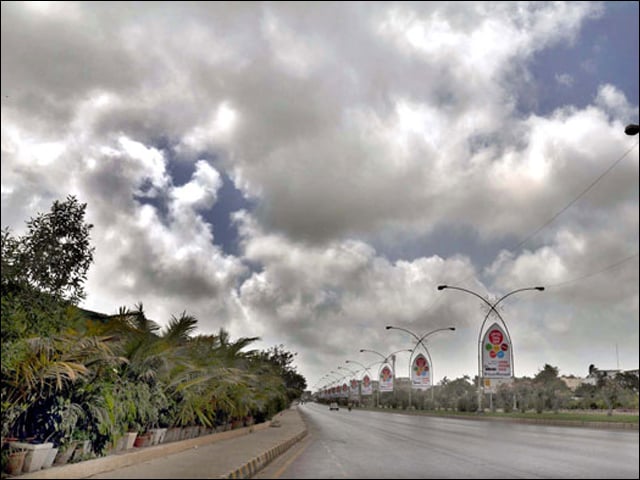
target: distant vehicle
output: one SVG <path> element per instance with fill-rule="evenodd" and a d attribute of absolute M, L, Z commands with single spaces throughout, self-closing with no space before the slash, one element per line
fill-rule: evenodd
<path fill-rule="evenodd" d="M 334 410 L 338 411 L 339 409 L 338 403 L 336 402 L 332 402 L 329 407 L 329 410 Z"/>

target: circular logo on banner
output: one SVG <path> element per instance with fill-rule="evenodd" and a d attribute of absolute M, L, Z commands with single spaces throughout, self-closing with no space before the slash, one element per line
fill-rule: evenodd
<path fill-rule="evenodd" d="M 504 338 L 502 333 L 500 330 L 494 329 L 489 333 L 488 337 L 490 342 L 494 345 L 498 345 L 502 343 Z"/>
<path fill-rule="evenodd" d="M 344 384 L 343 385 L 342 390 L 345 391 L 347 391 L 348 387 L 346 383 Z"/>
<path fill-rule="evenodd" d="M 357 383 L 356 380 L 351 380 L 351 388 L 354 389 L 357 387 Z"/>
<path fill-rule="evenodd" d="M 365 387 L 368 387 L 370 384 L 370 378 L 367 376 L 365 376 L 363 380 L 363 383 Z"/>
<path fill-rule="evenodd" d="M 387 367 L 385 366 L 381 372 L 381 378 L 383 382 L 387 382 L 391 379 L 392 375 L 391 374 L 391 370 Z"/>

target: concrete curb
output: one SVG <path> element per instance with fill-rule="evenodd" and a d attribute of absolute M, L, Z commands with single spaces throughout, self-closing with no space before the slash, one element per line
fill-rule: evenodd
<path fill-rule="evenodd" d="M 79 479 L 121 468 L 126 467 L 200 446 L 207 445 L 237 437 L 247 435 L 253 432 L 265 429 L 270 427 L 272 422 L 268 421 L 263 423 L 224 432 L 220 432 L 191 439 L 163 444 L 131 450 L 77 463 L 54 467 L 13 477 L 19 479 Z"/>
<path fill-rule="evenodd" d="M 288 450 L 288 449 L 301 440 L 308 434 L 307 426 L 299 412 L 296 412 L 302 420 L 304 427 L 302 431 L 286 440 L 262 454 L 252 459 L 243 465 L 235 469 L 229 473 L 222 476 L 219 478 L 240 479 L 249 479 L 273 460 Z"/>

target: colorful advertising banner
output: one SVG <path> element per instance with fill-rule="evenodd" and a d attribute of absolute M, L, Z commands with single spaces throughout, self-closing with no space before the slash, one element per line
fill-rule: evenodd
<path fill-rule="evenodd" d="M 348 398 L 349 387 L 348 387 L 347 383 L 344 383 L 342 387 L 341 397 L 346 398 Z"/>
<path fill-rule="evenodd" d="M 429 365 L 426 357 L 421 352 L 413 359 L 411 370 L 411 384 L 413 389 L 425 390 L 431 387 L 431 374 Z"/>
<path fill-rule="evenodd" d="M 495 323 L 488 328 L 485 334 L 482 344 L 482 373 L 484 378 L 507 378 L 511 377 L 512 368 L 511 367 L 511 345 L 505 333 L 498 323 Z"/>
<path fill-rule="evenodd" d="M 358 398 L 359 394 L 358 382 L 355 378 L 350 381 L 350 388 L 349 397 L 353 399 Z"/>
<path fill-rule="evenodd" d="M 379 388 L 379 392 L 392 392 L 394 387 L 393 382 L 393 373 L 391 367 L 388 365 L 384 365 L 380 371 Z"/>
<path fill-rule="evenodd" d="M 362 380 L 361 389 L 361 395 L 371 395 L 373 392 L 371 380 L 369 376 L 365 375 Z"/>

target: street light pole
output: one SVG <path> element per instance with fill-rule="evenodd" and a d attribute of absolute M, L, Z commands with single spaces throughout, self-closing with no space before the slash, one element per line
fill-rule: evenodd
<path fill-rule="evenodd" d="M 432 359 L 428 349 L 423 341 L 429 336 L 441 331 L 455 331 L 455 327 L 440 328 L 426 333 L 420 337 L 410 330 L 401 327 L 389 326 L 384 327 L 388 330 L 392 329 L 404 331 L 410 334 L 417 340 L 416 345 L 413 350 L 416 350 L 419 344 L 423 347 L 428 356 L 431 370 L 430 374 L 431 376 L 431 388 L 432 406 L 434 401 L 434 368 Z M 412 407 L 412 386 L 411 367 L 413 352 L 409 360 L 409 406 Z"/>
<path fill-rule="evenodd" d="M 446 285 L 438 285 L 437 288 L 440 291 L 446 289 L 450 289 L 457 290 L 468 293 L 477 297 L 489 306 L 489 310 L 485 316 L 480 328 L 478 340 L 478 401 L 478 411 L 483 411 L 482 406 L 482 386 L 481 381 L 482 377 L 481 356 L 481 344 L 482 330 L 489 316 L 492 312 L 497 315 L 505 329 L 507 335 L 511 344 L 510 352 L 511 368 L 511 378 L 515 379 L 514 357 L 513 348 L 513 343 L 506 323 L 496 308 L 500 303 L 508 297 L 516 293 L 533 290 L 538 291 L 542 291 L 546 290 L 543 286 L 527 287 L 514 290 L 504 295 L 492 304 L 488 300 L 477 293 L 471 290 L 461 287 Z"/>
<path fill-rule="evenodd" d="M 373 380 L 373 376 L 369 368 L 379 363 L 384 363 L 382 362 L 375 362 L 367 367 L 361 363 L 357 361 L 349 360 L 345 360 L 345 363 L 354 363 L 361 366 L 365 371 L 369 373 L 370 376 Z M 375 406 L 378 407 L 379 405 L 379 392 L 378 390 L 378 396 L 377 394 L 376 399 Z M 362 395 L 360 395 L 361 399 Z M 361 388 L 360 391 L 361 393 Z"/>
<path fill-rule="evenodd" d="M 391 353 L 386 356 L 374 350 L 364 349 L 360 349 L 360 353 L 367 352 L 374 353 L 383 358 L 384 362 L 387 363 L 389 358 L 393 359 L 392 360 L 392 369 L 394 388 L 393 392 L 394 402 L 396 398 L 395 391 L 395 381 L 396 377 L 395 366 L 395 354 L 400 352 L 407 351 L 412 352 L 412 349 L 401 349 Z M 378 372 L 378 400 L 380 396 L 380 370 L 383 366 L 381 365 Z"/>
<path fill-rule="evenodd" d="M 354 371 L 348 368 L 340 366 L 336 367 L 339 369 L 345 370 L 351 373 L 353 376 L 354 378 L 357 374 L 357 371 Z M 358 384 L 358 403 L 362 402 L 361 401 L 360 388 Z M 350 398 L 351 396 L 351 385 L 349 385 L 350 390 L 349 395 Z"/>
<path fill-rule="evenodd" d="M 327 378 L 332 381 L 328 384 L 330 385 L 337 384 L 341 381 L 343 377 L 340 372 L 336 372 L 334 369 L 327 374 L 327 376 L 334 376 L 334 378 Z"/>

